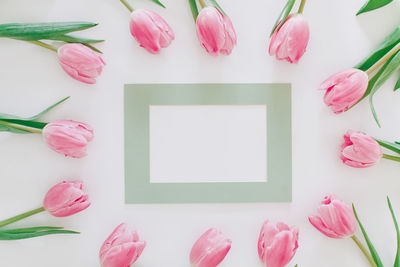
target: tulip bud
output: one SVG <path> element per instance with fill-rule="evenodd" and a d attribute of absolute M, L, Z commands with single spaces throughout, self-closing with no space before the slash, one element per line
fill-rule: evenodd
<path fill-rule="evenodd" d="M 157 54 L 161 52 L 161 48 L 165 48 L 169 46 L 174 38 L 174 33 L 172 29 L 162 17 L 156 13 L 150 10 L 140 9 L 132 12 L 131 16 L 130 25 L 130 30 L 132 35 L 140 45 L 142 47 L 152 54 Z"/>
<path fill-rule="evenodd" d="M 218 230 L 214 228 L 211 228 L 203 234 L 195 243 L 191 251 L 190 256 L 190 260 L 191 264 L 195 267 L 216 267 L 225 257 L 229 251 L 231 247 L 231 240 L 227 238 Z"/>
<path fill-rule="evenodd" d="M 126 223 L 123 223 L 119 225 L 105 241 L 102 246 L 100 250 L 100 261 L 102 267 L 128 267 L 135 263 L 141 254 L 145 247 L 146 243 L 147 242 L 139 240 L 139 237 L 136 231 L 129 229 Z"/>
<path fill-rule="evenodd" d="M 82 44 L 78 43 L 72 43 L 70 44 L 65 44 L 58 49 L 58 56 L 60 64 L 64 71 L 73 78 L 79 81 L 90 84 L 96 84 L 96 78 L 100 75 L 105 64 L 100 54 L 94 51 L 88 47 Z"/>
<path fill-rule="evenodd" d="M 381 147 L 376 140 L 365 134 L 360 132 L 349 130 L 344 136 L 344 141 L 341 147 L 341 159 L 343 163 L 349 166 L 359 168 L 363 168 L 372 166 L 376 164 L 382 156 L 382 151 Z"/>
<path fill-rule="evenodd" d="M 308 217 L 311 224 L 318 230 L 325 235 L 331 238 L 335 238 L 340 239 L 353 236 L 356 230 L 357 226 L 357 222 L 354 214 L 351 208 L 333 195 L 329 195 L 331 196 L 326 196 L 317 210 L 317 215 L 313 215 Z"/>
<path fill-rule="evenodd" d="M 283 223 L 277 223 L 276 226 L 267 220 L 262 227 L 261 230 L 258 243 L 258 253 L 261 260 L 266 267 L 283 267 L 287 265 L 291 260 L 294 256 L 297 250 L 298 246 L 298 227 L 290 227 Z"/>
<path fill-rule="evenodd" d="M 199 40 L 201 44 L 206 50 L 210 55 L 216 56 L 220 53 L 222 54 L 229 55 L 236 44 L 237 40 L 236 33 L 230 19 L 227 15 L 223 15 L 217 8 L 209 6 L 202 9 L 197 18 L 196 23 L 197 35 Z"/>
<path fill-rule="evenodd" d="M 85 209 L 91 205 L 88 199 L 88 195 L 83 189 L 83 181 L 78 181 L 66 182 L 64 181 L 52 187 L 47 193 L 44 199 L 44 203 L 43 207 L 51 214 L 56 217 L 64 217 L 72 215 L 81 211 Z"/>
<path fill-rule="evenodd" d="M 270 56 L 275 55 L 276 59 L 281 60 L 285 60 L 291 63 L 297 63 L 305 52 L 308 44 L 309 38 L 309 27 L 307 22 L 301 14 L 294 15 L 290 15 L 282 25 L 275 31 L 271 37 L 269 48 L 269 52 Z"/>
<path fill-rule="evenodd" d="M 352 68 L 353 69 L 348 69 L 335 74 L 330 77 L 321 84 L 319 90 L 326 90 L 325 94 L 324 99 L 325 104 L 336 114 L 344 112 L 358 102 L 364 95 L 367 89 L 368 85 L 368 75 L 364 72 L 358 69 Z"/>
<path fill-rule="evenodd" d="M 86 147 L 93 138 L 93 129 L 89 125 L 82 123 L 74 121 L 64 120 L 59 120 L 50 123 L 45 126 L 43 130 L 43 135 L 45 140 L 49 147 L 57 152 L 73 158 L 79 158 L 83 157 L 87 155 L 86 151 Z"/>

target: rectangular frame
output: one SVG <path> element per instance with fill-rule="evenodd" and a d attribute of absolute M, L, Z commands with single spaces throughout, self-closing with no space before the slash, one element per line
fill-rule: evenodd
<path fill-rule="evenodd" d="M 292 198 L 292 164 L 291 141 L 292 137 L 291 128 L 291 84 L 134 84 L 125 86 L 124 99 L 125 123 L 125 202 L 129 204 L 138 203 L 228 203 L 261 202 L 290 202 Z M 267 182 L 237 182 L 187 183 L 150 183 L 149 124 L 149 105 L 251 105 L 258 104 L 267 105 Z"/>

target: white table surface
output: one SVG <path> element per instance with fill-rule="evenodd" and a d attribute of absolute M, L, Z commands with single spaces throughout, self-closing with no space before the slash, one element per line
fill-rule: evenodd
<path fill-rule="evenodd" d="M 5 218 L 41 205 L 42 199 L 49 187 L 63 179 L 84 179 L 93 205 L 84 212 L 71 217 L 58 219 L 43 213 L 17 225 L 59 225 L 83 232 L 78 236 L 51 236 L 14 242 L 0 241 L 0 266 L 83 267 L 98 266 L 98 251 L 103 241 L 120 222 L 127 222 L 137 229 L 141 237 L 147 241 L 147 246 L 135 267 L 187 267 L 190 248 L 196 238 L 209 227 L 217 227 L 233 240 L 232 250 L 220 266 L 225 267 L 261 266 L 256 250 L 259 231 L 264 220 L 283 221 L 300 228 L 300 247 L 289 267 L 297 263 L 303 267 L 369 266 L 351 240 L 331 240 L 318 232 L 307 222 L 307 215 L 314 212 L 320 199 L 326 194 L 334 193 L 349 203 L 356 202 L 360 215 L 386 266 L 392 265 L 395 252 L 395 233 L 385 200 L 386 195 L 390 195 L 396 211 L 400 217 L 399 163 L 382 160 L 375 168 L 353 169 L 342 164 L 337 154 L 344 132 L 349 128 L 363 131 L 388 140 L 399 139 L 400 94 L 392 92 L 393 78 L 376 95 L 376 106 L 384 128 L 380 129 L 375 125 L 366 100 L 345 115 L 334 115 L 324 106 L 318 86 L 322 80 L 335 72 L 354 65 L 360 60 L 400 23 L 400 5 L 398 1 L 380 10 L 357 17 L 353 16 L 365 0 L 308 0 L 304 14 L 310 23 L 311 37 L 307 52 L 298 65 L 279 62 L 267 55 L 267 38 L 273 24 L 284 3 L 280 1 L 255 1 L 219 0 L 232 19 L 238 35 L 238 44 L 231 56 L 211 57 L 199 46 L 187 0 L 165 0 L 166 10 L 144 0 L 133 1 L 136 7 L 148 7 L 158 12 L 171 24 L 177 38 L 168 49 L 155 57 L 139 47 L 128 32 L 129 12 L 116 0 L 40 0 L 1 0 L 0 5 L 0 22 L 63 21 L 83 20 L 99 22 L 100 26 L 84 32 L 85 36 L 107 39 L 99 47 L 104 51 L 107 64 L 96 85 L 86 85 L 69 78 L 58 65 L 57 59 L 52 52 L 20 41 L 0 39 L 0 111 L 29 116 L 66 95 L 73 96 L 70 100 L 46 116 L 46 120 L 71 119 L 87 122 L 95 128 L 95 138 L 89 148 L 89 156 L 80 160 L 66 158 L 49 150 L 38 135 L 13 135 L 2 132 L 0 139 L 1 184 L 0 189 L 0 217 Z M 236 83 L 289 82 L 293 84 L 293 203 L 165 205 L 124 205 L 123 117 L 123 83 L 222 83 Z"/>

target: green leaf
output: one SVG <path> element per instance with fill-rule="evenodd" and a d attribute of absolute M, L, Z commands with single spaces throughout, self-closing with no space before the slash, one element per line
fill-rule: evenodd
<path fill-rule="evenodd" d="M 158 0 L 149 0 L 164 8 L 167 8 Z"/>
<path fill-rule="evenodd" d="M 99 24 L 88 22 L 56 22 L 54 23 L 23 23 L 1 24 L 0 27 L 0 37 L 6 37 L 15 39 L 28 41 L 37 40 L 52 40 L 52 37 L 64 35 L 68 33 L 87 29 L 95 26 Z"/>
<path fill-rule="evenodd" d="M 378 267 L 384 267 L 380 258 L 375 248 L 369 238 L 361 222 L 360 221 L 355 208 L 354 203 L 352 206 L 354 214 L 362 232 L 372 257 L 377 266 Z"/>
<path fill-rule="evenodd" d="M 63 41 L 69 43 L 80 43 L 84 44 L 89 43 L 97 43 L 104 42 L 104 40 L 94 39 L 92 39 L 77 37 L 69 35 L 61 35 L 59 36 L 53 36 L 52 35 L 51 40 L 59 41 Z"/>
<path fill-rule="evenodd" d="M 15 240 L 31 238 L 55 234 L 79 234 L 79 232 L 67 230 L 62 230 L 61 231 L 62 227 L 35 227 L 31 228 L 23 228 L 7 230 L 0 230 L 0 240 Z"/>
<path fill-rule="evenodd" d="M 367 70 L 384 56 L 395 46 L 400 42 L 400 26 L 399 26 L 388 36 L 384 39 L 384 40 L 370 55 L 357 65 L 354 67 L 364 71 L 366 71 Z"/>
<path fill-rule="evenodd" d="M 189 2 L 192 14 L 193 17 L 196 23 L 197 18 L 199 13 L 197 5 L 196 0 L 188 0 Z"/>
<path fill-rule="evenodd" d="M 270 36 L 272 36 L 273 33 L 279 29 L 286 20 L 290 13 L 296 0 L 288 0 L 288 1 L 282 10 L 277 20 L 276 21 L 274 26 L 271 32 Z"/>
<path fill-rule="evenodd" d="M 225 16 L 226 16 L 226 14 L 219 4 L 218 4 L 216 0 L 209 0 L 221 13 L 222 14 Z"/>
<path fill-rule="evenodd" d="M 387 201 L 392 217 L 396 231 L 397 245 L 397 250 L 394 265 L 394 267 L 400 267 L 400 232 L 396 217 L 393 210 L 389 197 L 387 197 Z"/>
<path fill-rule="evenodd" d="M 0 131 L 6 131 L 14 133 L 22 134 L 26 134 L 31 133 L 31 132 L 16 128 L 11 126 L 5 125 L 0 124 Z"/>
<path fill-rule="evenodd" d="M 368 0 L 366 4 L 358 11 L 356 15 L 359 15 L 363 13 L 377 9 L 381 7 L 385 6 L 393 1 L 394 0 Z"/>
<path fill-rule="evenodd" d="M 27 120 L 31 121 L 39 119 L 40 117 L 44 115 L 57 106 L 70 98 L 70 96 L 69 96 L 62 99 L 56 103 L 50 106 L 44 110 L 37 114 L 31 117 L 25 118 L 9 114 L 1 113 L 0 114 L 0 120 L 9 119 L 23 120 Z"/>
<path fill-rule="evenodd" d="M 2 121 L 7 122 L 13 124 L 21 125 L 33 128 L 40 129 L 42 129 L 48 124 L 44 122 L 40 122 L 31 120 L 27 120 L 9 119 L 1 119 L 0 121 L 0 125 Z"/>
<path fill-rule="evenodd" d="M 394 143 L 381 140 L 377 139 L 375 139 L 381 146 L 390 150 L 399 154 L 400 154 L 400 143 L 398 142 L 394 142 Z"/>
<path fill-rule="evenodd" d="M 375 120 L 380 128 L 380 124 L 373 104 L 373 97 L 374 95 L 378 90 L 390 77 L 395 71 L 399 69 L 400 65 L 400 51 L 399 51 L 391 57 L 379 71 L 376 75 L 376 79 L 374 79 L 374 81 L 370 90 L 369 97 L 369 104 Z"/>
<path fill-rule="evenodd" d="M 399 89 L 400 87 L 400 75 L 395 85 L 394 90 L 395 91 Z"/>

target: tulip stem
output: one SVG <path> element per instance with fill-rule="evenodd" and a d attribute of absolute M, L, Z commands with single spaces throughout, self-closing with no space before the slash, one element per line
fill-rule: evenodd
<path fill-rule="evenodd" d="M 42 130 L 37 128 L 33 128 L 16 124 L 10 123 L 5 121 L 1 121 L 0 119 L 0 125 L 3 125 L 11 127 L 19 130 L 26 131 L 33 133 L 35 133 L 42 134 Z"/>
<path fill-rule="evenodd" d="M 382 156 L 383 158 L 391 160 L 400 162 L 400 157 L 386 154 L 383 154 Z"/>
<path fill-rule="evenodd" d="M 306 0 L 301 0 L 301 1 L 298 11 L 299 14 L 302 14 L 306 3 Z"/>
<path fill-rule="evenodd" d="M 396 53 L 400 50 L 400 43 L 399 43 L 391 49 L 388 53 L 379 60 L 367 70 L 365 72 L 369 75 L 371 75 L 375 70 L 389 59 Z"/>
<path fill-rule="evenodd" d="M 124 4 L 125 7 L 131 12 L 135 11 L 134 10 L 132 6 L 125 0 L 120 0 L 121 3 Z"/>
<path fill-rule="evenodd" d="M 35 40 L 31 41 L 27 41 L 33 44 L 35 44 L 42 47 L 46 48 L 55 52 L 57 52 L 57 48 L 53 47 L 53 46 L 43 42 Z"/>
<path fill-rule="evenodd" d="M 0 227 L 4 227 L 5 226 L 23 219 L 41 212 L 45 211 L 44 207 L 40 207 L 42 208 L 35 209 L 18 215 L 7 219 L 2 221 L 0 221 Z"/>
<path fill-rule="evenodd" d="M 199 2 L 202 8 L 205 8 L 207 6 L 205 2 L 203 1 L 205 0 L 199 0 Z"/>
<path fill-rule="evenodd" d="M 356 244 L 360 249 L 367 259 L 371 265 L 373 267 L 377 267 L 377 266 L 370 254 L 358 238 L 354 235 L 350 237 Z"/>

